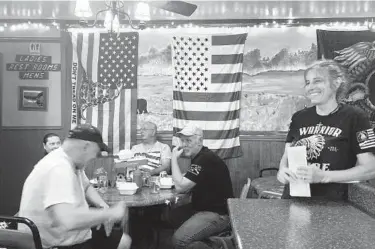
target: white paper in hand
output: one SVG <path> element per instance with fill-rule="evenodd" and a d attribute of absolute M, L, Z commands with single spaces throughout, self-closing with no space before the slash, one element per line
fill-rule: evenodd
<path fill-rule="evenodd" d="M 306 147 L 304 146 L 298 146 L 294 147 L 287 147 L 288 165 L 290 170 L 295 173 L 298 167 L 307 167 L 307 160 Z M 290 183 L 290 194 L 291 196 L 300 197 L 311 197 L 310 184 L 306 183 L 301 180 L 301 181 Z"/>

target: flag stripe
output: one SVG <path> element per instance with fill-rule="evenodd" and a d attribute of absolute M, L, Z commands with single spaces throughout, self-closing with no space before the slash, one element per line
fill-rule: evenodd
<path fill-rule="evenodd" d="M 218 74 L 225 74 L 238 73 L 242 73 L 242 69 L 243 67 L 241 63 L 237 64 L 220 64 L 212 65 L 211 68 L 211 73 Z"/>
<path fill-rule="evenodd" d="M 109 107 L 108 118 L 108 140 L 109 144 L 108 145 L 110 146 L 110 150 L 113 151 L 115 147 L 113 143 L 114 129 L 116 129 L 117 128 L 113 126 L 115 116 L 114 111 L 115 111 L 114 107 L 115 105 L 114 101 L 109 101 L 111 102 L 108 102 Z"/>
<path fill-rule="evenodd" d="M 214 65 L 217 64 L 234 64 L 243 63 L 243 54 L 232 54 L 228 55 L 212 55 L 211 63 Z"/>
<path fill-rule="evenodd" d="M 109 111 L 110 113 L 109 106 L 109 102 L 107 102 L 102 104 L 101 103 L 102 108 L 102 112 L 101 115 L 102 115 L 100 119 L 100 123 L 102 124 L 102 135 L 105 142 L 105 143 L 109 144 L 107 143 L 112 140 L 107 139 L 109 138 L 109 128 L 108 130 L 109 122 Z"/>
<path fill-rule="evenodd" d="M 82 34 L 82 46 L 81 57 L 81 61 L 84 68 L 85 66 L 86 72 L 88 77 L 91 77 L 91 71 L 88 70 L 92 68 L 88 68 L 88 34 L 84 34 L 83 36 Z"/>
<path fill-rule="evenodd" d="M 234 92 L 230 94 L 226 93 L 214 93 L 216 94 L 205 93 L 185 92 L 173 91 L 173 100 L 176 100 L 188 102 L 229 102 L 236 101 L 241 99 L 241 93 L 240 91 Z"/>
<path fill-rule="evenodd" d="M 228 149 L 234 146 L 240 146 L 240 141 L 238 136 L 234 138 L 216 139 L 204 139 L 203 145 L 213 149 L 221 149 L 219 148 L 226 149 L 224 148 Z"/>
<path fill-rule="evenodd" d="M 125 144 L 126 138 L 125 136 L 127 128 L 126 126 L 125 119 L 125 108 L 124 108 L 126 103 L 125 100 L 125 91 L 121 91 L 120 96 L 121 94 L 120 100 L 119 119 L 119 123 L 122 124 L 123 124 L 119 131 L 119 138 L 120 150 L 124 149 L 126 148 Z M 120 130 L 123 129 L 124 129 L 124 131 Z"/>
<path fill-rule="evenodd" d="M 92 68 L 95 67 L 95 64 L 89 62 L 93 62 L 94 61 L 93 58 L 94 57 L 93 53 L 88 53 L 88 51 L 93 51 L 95 49 L 94 46 L 94 34 L 91 33 L 87 36 L 86 34 L 85 37 L 87 37 L 87 43 L 88 43 L 87 48 L 87 52 L 86 50 L 87 56 L 87 62 L 86 60 L 87 67 L 87 71 L 89 75 L 88 75 L 91 79 L 93 75 L 92 74 L 93 71 Z M 95 83 L 94 79 L 93 77 L 93 80 Z"/>
<path fill-rule="evenodd" d="M 234 73 L 232 74 L 212 74 L 211 77 L 211 81 L 213 84 L 218 83 L 222 84 L 229 83 L 233 83 L 242 81 L 242 73 Z"/>
<path fill-rule="evenodd" d="M 231 158 L 235 156 L 233 155 L 242 155 L 242 150 L 241 146 L 236 146 L 229 149 L 226 148 L 222 149 L 212 149 L 213 152 L 222 157 L 220 158 Z"/>
<path fill-rule="evenodd" d="M 228 121 L 190 121 L 179 119 L 174 118 L 174 126 L 178 129 L 182 129 L 187 123 L 191 123 L 195 124 L 205 130 L 219 130 L 217 131 L 229 130 L 234 129 L 239 127 L 239 119 Z"/>
<path fill-rule="evenodd" d="M 223 112 L 218 111 L 214 112 L 200 111 L 191 111 L 173 110 L 173 117 L 178 119 L 193 120 L 217 121 L 226 120 L 233 120 L 239 118 L 240 114 L 240 110 L 230 111 L 221 111 Z"/>
<path fill-rule="evenodd" d="M 234 128 L 236 129 L 220 130 L 205 130 L 204 133 L 204 139 L 218 139 L 233 138 L 237 137 L 239 134 L 239 128 Z M 173 134 L 175 134 L 180 131 L 182 130 L 174 127 L 173 130 Z"/>
<path fill-rule="evenodd" d="M 244 49 L 244 44 L 228 44 L 230 45 L 212 46 L 211 49 L 211 54 L 214 55 L 220 55 L 218 54 L 224 55 L 228 55 L 239 54 L 243 53 Z"/>
<path fill-rule="evenodd" d="M 79 66 L 75 63 L 78 61 L 78 52 L 77 54 L 78 49 L 77 48 L 78 44 L 77 34 L 71 34 L 72 44 L 72 58 L 71 56 L 72 62 L 71 73 L 72 73 L 71 77 L 72 89 L 72 103 L 71 112 L 72 110 L 71 117 L 71 129 L 72 129 L 77 125 L 79 120 L 78 109 L 78 81 L 80 74 L 81 70 Z"/>
<path fill-rule="evenodd" d="M 212 45 L 215 46 L 221 45 L 236 44 L 244 44 L 246 40 L 247 34 L 238 34 L 234 35 L 221 35 L 217 36 L 213 35 L 212 38 Z"/>
<path fill-rule="evenodd" d="M 239 100 L 231 102 L 187 102 L 175 100 L 173 103 L 173 109 L 177 110 L 194 111 L 200 111 L 202 110 L 202 106 L 204 106 L 204 110 L 207 112 L 214 112 L 218 110 L 221 110 L 226 109 L 229 111 L 238 110 L 240 106 L 240 102 Z"/>
<path fill-rule="evenodd" d="M 121 95 L 123 92 L 122 90 L 120 96 L 113 101 L 114 104 L 113 109 L 114 107 L 113 125 L 113 148 L 119 148 L 119 150 L 125 149 L 123 148 L 123 144 L 120 144 L 120 134 L 119 129 L 116 128 L 118 127 L 122 127 L 118 124 L 120 124 L 120 109 L 121 99 L 122 99 Z"/>
<path fill-rule="evenodd" d="M 126 88 L 125 95 L 125 105 L 129 107 L 124 110 L 125 112 L 125 135 L 125 149 L 130 149 L 131 141 L 131 135 L 132 135 L 130 131 L 131 131 L 131 91 L 127 89 Z"/>
<path fill-rule="evenodd" d="M 136 140 L 137 121 L 137 93 L 136 89 L 132 88 L 134 89 L 130 89 L 131 93 L 131 129 L 129 132 L 130 134 L 131 137 L 129 149 L 135 144 Z M 136 71 L 134 72 L 137 72 L 137 68 L 135 69 Z M 134 131 L 132 132 L 130 132 L 130 131 Z"/>
<path fill-rule="evenodd" d="M 209 89 L 203 94 L 207 94 L 208 97 L 206 98 L 210 98 L 213 97 L 208 95 L 214 95 L 218 93 L 225 93 L 226 95 L 229 93 L 236 92 L 240 92 L 241 90 L 241 82 L 237 82 L 233 83 L 228 83 L 211 85 L 210 89 Z M 192 92 L 187 92 L 190 93 L 194 93 Z M 202 92 L 198 92 L 196 93 L 200 93 Z M 183 93 L 185 93 L 184 91 Z"/>

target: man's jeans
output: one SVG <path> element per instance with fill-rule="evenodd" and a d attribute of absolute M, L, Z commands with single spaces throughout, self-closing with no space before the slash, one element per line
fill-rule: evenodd
<path fill-rule="evenodd" d="M 201 241 L 213 235 L 216 235 L 230 228 L 230 221 L 228 215 L 221 215 L 217 213 L 205 211 L 201 212 L 195 212 L 192 210 L 190 205 L 186 205 L 183 207 L 179 207 L 178 210 L 171 212 L 171 215 L 179 215 L 182 220 L 185 216 L 185 221 L 177 230 L 174 234 L 172 240 L 173 245 L 175 249 L 181 249 L 186 248 L 193 242 L 197 241 Z M 171 217 L 173 222 L 174 217 Z"/>

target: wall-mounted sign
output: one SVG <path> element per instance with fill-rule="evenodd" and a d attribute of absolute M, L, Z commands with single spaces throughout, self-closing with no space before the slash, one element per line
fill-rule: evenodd
<path fill-rule="evenodd" d="M 41 48 L 41 44 L 39 43 L 30 43 L 29 46 L 29 50 L 30 54 L 40 54 Z"/>
<path fill-rule="evenodd" d="M 13 63 L 6 63 L 6 71 L 19 71 L 19 78 L 23 80 L 31 79 L 44 80 L 49 79 L 49 73 L 47 72 L 52 72 L 61 71 L 61 64 L 52 63 L 52 56 L 36 55 L 16 55 L 15 62 Z"/>
<path fill-rule="evenodd" d="M 40 80 L 49 79 L 49 73 L 47 72 L 19 72 L 19 78 L 23 80 L 27 79 L 31 79 Z"/>
<path fill-rule="evenodd" d="M 17 62 L 21 62 L 38 63 L 52 63 L 52 56 L 36 55 L 16 55 L 16 57 L 15 61 Z"/>
<path fill-rule="evenodd" d="M 57 64 L 37 63 L 7 63 L 6 66 L 7 71 L 60 71 L 61 69 L 61 64 Z"/>

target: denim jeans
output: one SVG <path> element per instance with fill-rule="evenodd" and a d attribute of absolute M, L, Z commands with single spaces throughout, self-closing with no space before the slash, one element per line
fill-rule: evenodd
<path fill-rule="evenodd" d="M 230 228 L 230 221 L 228 215 L 221 215 L 217 213 L 207 211 L 195 212 L 193 210 L 189 210 L 190 205 L 186 205 L 182 210 L 186 212 L 181 214 L 180 213 L 181 217 L 185 216 L 190 216 L 175 232 L 172 239 L 172 242 L 175 249 L 181 249 L 186 248 L 192 243 L 197 241 L 201 241 L 213 235 L 216 235 Z"/>

